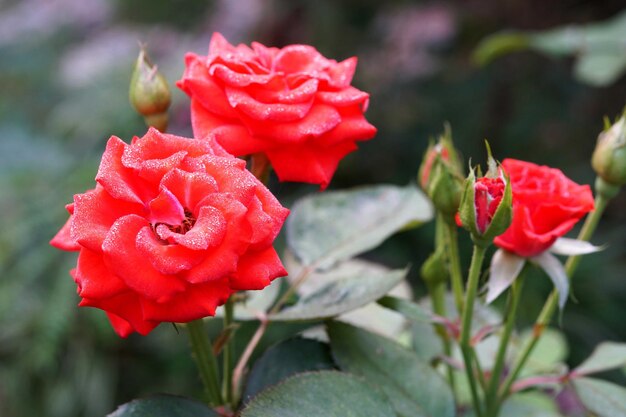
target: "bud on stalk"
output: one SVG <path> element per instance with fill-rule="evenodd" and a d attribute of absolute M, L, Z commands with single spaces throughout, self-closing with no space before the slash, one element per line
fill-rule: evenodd
<path fill-rule="evenodd" d="M 418 182 L 422 188 L 431 200 L 437 211 L 443 214 L 445 219 L 451 221 L 458 210 L 462 189 L 462 181 L 461 166 L 455 149 L 453 144 L 449 125 L 446 125 L 444 133 L 439 139 L 436 144 L 431 143 L 425 153 L 418 175 Z"/>
<path fill-rule="evenodd" d="M 130 84 L 129 95 L 130 103 L 138 113 L 142 115 L 147 126 L 153 126 L 163 133 L 167 128 L 169 120 L 167 110 L 171 102 L 171 93 L 166 79 L 158 70 L 157 66 L 152 63 L 143 48 L 142 48 L 135 64 Z"/>
<path fill-rule="evenodd" d="M 609 185 L 620 187 L 626 184 L 626 112 L 611 126 L 609 126 L 599 135 L 596 147 L 592 156 L 592 166 L 600 178 Z"/>
<path fill-rule="evenodd" d="M 471 232 L 472 238 L 477 245 L 486 246 L 492 242 L 495 237 L 503 233 L 510 225 L 512 218 L 512 192 L 510 182 L 500 166 L 494 160 L 488 147 L 489 170 L 485 176 L 476 178 L 473 168 L 466 180 L 459 210 L 460 223 Z"/>

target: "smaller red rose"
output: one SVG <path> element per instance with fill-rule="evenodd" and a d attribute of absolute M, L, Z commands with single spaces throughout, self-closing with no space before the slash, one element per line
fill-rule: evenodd
<path fill-rule="evenodd" d="M 211 138 L 201 141 L 161 133 L 152 127 L 142 139 L 135 137 L 129 146 L 113 135 L 108 141 L 96 179 L 97 186 L 83 194 L 77 194 L 68 208 L 70 219 L 50 243 L 59 249 L 79 251 L 77 267 L 70 272 L 78 286 L 80 305 L 100 308 L 106 312 L 116 332 L 124 338 L 134 331 L 145 335 L 162 322 L 187 322 L 215 314 L 216 307 L 224 303 L 232 293 L 238 290 L 263 289 L 273 278 L 287 275 L 272 245 L 288 213 L 270 192 L 245 167 L 245 162 L 227 153 Z"/>
<path fill-rule="evenodd" d="M 494 242 L 499 247 L 523 257 L 532 257 L 546 250 L 560 237 L 564 235 L 587 213 L 594 209 L 594 199 L 589 186 L 577 184 L 565 176 L 560 170 L 523 161 L 511 159 L 505 159 L 501 164 L 510 177 L 513 195 L 513 221 L 507 230 L 496 238 Z"/>

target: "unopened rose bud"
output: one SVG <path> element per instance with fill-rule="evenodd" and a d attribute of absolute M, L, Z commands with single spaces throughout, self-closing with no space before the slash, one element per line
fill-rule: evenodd
<path fill-rule="evenodd" d="M 512 195 L 511 184 L 501 168 L 496 163 L 489 150 L 489 170 L 485 176 L 476 178 L 473 168 L 466 181 L 459 211 L 460 220 L 462 225 L 469 230 L 475 243 L 485 246 L 492 242 L 494 238 L 504 232 L 510 225 L 512 218 Z"/>
<path fill-rule="evenodd" d="M 131 79 L 129 94 L 130 102 L 137 112 L 143 116 L 145 121 L 148 126 L 152 126 L 163 132 L 167 129 L 168 121 L 168 115 L 167 110 L 171 102 L 171 93 L 166 79 L 158 70 L 157 66 L 152 63 L 142 47 L 136 62 Z"/>
<path fill-rule="evenodd" d="M 443 246 L 439 246 L 436 251 L 431 254 L 422 265 L 420 272 L 423 279 L 428 286 L 434 286 L 438 284 L 447 282 L 448 278 L 448 268 L 445 251 Z"/>
<path fill-rule="evenodd" d="M 451 220 L 458 209 L 462 191 L 462 181 L 461 166 L 455 149 L 452 140 L 449 126 L 446 126 L 446 130 L 436 144 L 431 143 L 428 148 L 424 156 L 418 175 L 418 181 L 423 189 L 429 197 L 438 211 L 443 214 L 445 218 Z"/>
<path fill-rule="evenodd" d="M 606 129 L 599 135 L 596 147 L 592 157 L 592 165 L 598 176 L 608 184 L 620 187 L 626 184 L 626 112 L 614 124 Z"/>

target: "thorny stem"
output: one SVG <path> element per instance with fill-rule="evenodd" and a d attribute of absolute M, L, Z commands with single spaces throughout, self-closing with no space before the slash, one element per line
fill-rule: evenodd
<path fill-rule="evenodd" d="M 448 251 L 450 270 L 451 283 L 457 310 L 460 315 L 463 310 L 463 288 L 462 275 L 459 255 L 458 242 L 458 235 L 456 225 L 451 222 L 445 222 L 446 228 L 444 235 L 446 244 Z"/>
<path fill-rule="evenodd" d="M 508 395 L 512 385 L 523 368 L 539 340 L 545 328 L 550 322 L 558 304 L 558 291 L 554 289 L 546 301 L 534 325 L 532 338 L 526 344 L 521 351 L 521 353 L 513 367 L 511 372 L 505 380 L 499 392 L 499 398 L 496 405 L 496 415 L 499 408 Z M 588 215 L 582 228 L 578 236 L 578 240 L 587 241 L 591 238 L 606 207 L 611 197 L 598 193 L 595 199 L 595 210 Z M 578 265 L 580 256 L 571 256 L 566 260 L 565 269 L 567 275 L 570 280 Z"/>
<path fill-rule="evenodd" d="M 498 408 L 496 400 L 506 357 L 506 353 L 511 334 L 514 328 L 516 314 L 522 290 L 523 282 L 523 271 L 512 284 L 503 332 L 501 336 L 497 353 L 488 387 L 486 393 L 485 402 L 488 416 L 497 416 L 494 413 Z"/>
<path fill-rule="evenodd" d="M 428 286 L 432 304 L 433 312 L 442 317 L 446 317 L 445 295 L 446 291 L 446 283 L 445 282 L 435 282 Z M 436 220 L 435 251 L 442 245 L 445 247 L 447 240 L 445 236 L 447 234 L 445 221 L 441 214 L 438 214 Z M 452 350 L 450 338 L 444 326 L 438 324 L 435 328 L 443 344 L 444 355 L 451 358 Z M 454 370 L 451 364 L 447 363 L 447 375 L 453 393 L 455 393 L 455 385 Z"/>
<path fill-rule="evenodd" d="M 473 252 L 466 289 L 466 294 L 462 316 L 462 324 L 460 342 L 460 346 L 470 387 L 473 405 L 477 417 L 482 417 L 482 411 L 476 384 L 476 379 L 474 372 L 472 347 L 470 345 L 471 327 L 474 303 L 475 302 L 482 264 L 484 259 L 486 248 L 475 244 Z"/>
<path fill-rule="evenodd" d="M 268 326 L 270 321 L 266 315 L 261 313 L 259 317 L 260 324 L 255 333 L 248 343 L 233 372 L 232 383 L 232 391 L 234 394 L 234 401 L 238 400 L 241 381 L 246 366 L 254 350 L 262 338 Z M 278 312 L 296 290 L 305 280 L 314 269 L 311 267 L 305 267 L 300 272 L 294 283 L 290 287 L 277 302 L 269 312 L 270 316 Z"/>
<path fill-rule="evenodd" d="M 202 380 L 209 399 L 209 404 L 215 406 L 222 405 L 224 402 L 220 391 L 217 361 L 212 349 L 211 344 L 202 319 L 187 323 L 189 338 L 195 360 Z"/>
<path fill-rule="evenodd" d="M 241 356 L 233 372 L 232 383 L 232 391 L 234 394 L 235 401 L 238 401 L 240 394 L 240 386 L 245 368 L 254 350 L 263 336 L 268 326 L 269 322 L 264 314 L 259 314 L 259 318 L 260 324 Z"/>
<path fill-rule="evenodd" d="M 232 375 L 233 371 L 232 367 L 233 351 L 233 338 L 229 337 L 225 344 L 223 351 L 223 377 L 222 386 L 223 396 L 227 404 L 230 404 L 233 410 L 235 406 L 232 386 Z M 224 331 L 229 331 L 233 323 L 234 303 L 231 296 L 224 306 L 224 317 L 223 324 Z"/>

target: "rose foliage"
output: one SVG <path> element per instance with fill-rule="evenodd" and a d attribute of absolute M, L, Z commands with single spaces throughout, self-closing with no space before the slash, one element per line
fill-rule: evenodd
<path fill-rule="evenodd" d="M 558 169 L 542 166 L 529 162 L 512 159 L 504 159 L 502 166 L 509 176 L 511 181 L 513 196 L 513 220 L 506 232 L 495 238 L 494 243 L 499 247 L 523 257 L 532 257 L 546 250 L 560 237 L 564 235 L 587 213 L 594 209 L 594 200 L 590 187 L 586 185 L 579 185 L 568 178 Z"/>
<path fill-rule="evenodd" d="M 224 149 L 237 156 L 262 154 L 267 157 L 281 181 L 293 181 L 319 184 L 323 190 L 330 181 L 340 160 L 347 154 L 357 149 L 355 142 L 372 138 L 377 129 L 366 121 L 363 114 L 368 106 L 369 94 L 350 86 L 358 60 L 354 57 L 339 62 L 323 57 L 314 47 L 305 45 L 290 45 L 281 49 L 258 44 L 232 46 L 220 33 L 215 33 L 210 43 L 208 56 L 186 55 L 186 71 L 177 85 L 191 97 L 191 113 L 194 136 L 201 139 L 212 133 Z"/>
<path fill-rule="evenodd" d="M 145 335 L 161 322 L 187 322 L 215 314 L 216 307 L 224 303 L 232 293 L 238 290 L 263 289 L 273 278 L 287 275 L 272 245 L 288 213 L 268 190 L 245 168 L 245 162 L 230 155 L 210 136 L 201 141 L 161 133 L 151 128 L 143 138 L 135 137 L 130 146 L 114 136 L 109 139 L 96 178 L 97 184 L 94 189 L 74 196 L 74 202 L 67 206 L 71 218 L 50 243 L 61 249 L 79 251 L 77 267 L 71 271 L 81 298 L 80 305 L 100 308 L 106 312 L 116 332 L 125 338 L 134 330 Z"/>

